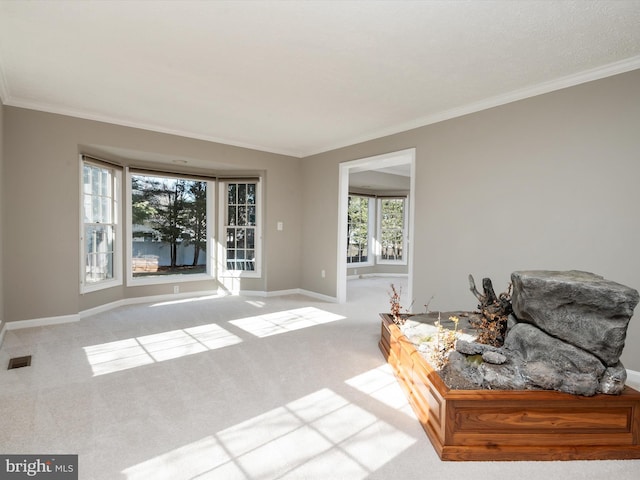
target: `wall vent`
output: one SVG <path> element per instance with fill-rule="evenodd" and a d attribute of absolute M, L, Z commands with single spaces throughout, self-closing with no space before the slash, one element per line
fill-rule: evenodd
<path fill-rule="evenodd" d="M 12 358 L 9 361 L 8 369 L 14 369 L 19 368 L 26 367 L 31 365 L 31 355 L 27 355 L 29 356 L 25 356 Z"/>

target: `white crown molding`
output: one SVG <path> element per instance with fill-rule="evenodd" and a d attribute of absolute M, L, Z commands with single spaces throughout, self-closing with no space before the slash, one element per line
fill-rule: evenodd
<path fill-rule="evenodd" d="M 197 134 L 182 130 L 168 128 L 158 125 L 139 122 L 127 121 L 114 117 L 102 115 L 76 109 L 62 107 L 41 102 L 12 98 L 7 94 L 7 101 L 2 103 L 9 106 L 39 111 L 47 113 L 63 115 L 86 120 L 94 121 L 155 132 L 211 142 L 225 145 L 298 158 L 302 158 L 302 152 L 273 149 L 273 148 L 206 135 Z"/>
<path fill-rule="evenodd" d="M 302 158 L 342 148 L 437 123 L 510 103 L 593 81 L 635 70 L 640 68 L 640 56 L 634 56 L 623 60 L 573 74 L 492 97 L 483 100 L 416 119 L 415 120 L 377 131 L 314 151 L 306 152 Z"/>
<path fill-rule="evenodd" d="M 0 99 L 5 105 L 63 115 L 94 121 L 206 141 L 264 152 L 300 158 L 304 158 L 414 129 L 532 97 L 638 69 L 640 69 L 640 55 L 619 61 L 513 91 L 459 107 L 443 111 L 383 129 L 375 131 L 334 144 L 306 151 L 283 150 L 207 135 L 196 134 L 191 132 L 140 122 L 126 121 L 118 118 L 60 106 L 11 97 L 1 63 L 0 67 Z"/>

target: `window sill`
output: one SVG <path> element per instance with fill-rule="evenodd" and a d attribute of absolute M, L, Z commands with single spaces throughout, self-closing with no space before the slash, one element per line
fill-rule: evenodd
<path fill-rule="evenodd" d="M 112 280 L 100 282 L 93 284 L 81 284 L 80 289 L 80 293 L 83 294 L 90 293 L 103 290 L 120 286 L 123 284 L 122 280 L 118 279 L 116 280 Z"/>
<path fill-rule="evenodd" d="M 384 260 L 378 260 L 377 263 L 379 265 L 389 265 L 406 266 L 408 262 L 404 261 Z"/>
<path fill-rule="evenodd" d="M 127 280 L 127 287 L 155 285 L 181 283 L 200 281 L 208 281 L 215 280 L 215 277 L 211 275 L 202 273 L 203 274 L 183 274 L 163 275 L 143 277 L 129 277 Z"/>
<path fill-rule="evenodd" d="M 234 278 L 262 278 L 261 272 L 257 271 L 224 271 L 219 274 L 219 278 L 223 279 Z"/>

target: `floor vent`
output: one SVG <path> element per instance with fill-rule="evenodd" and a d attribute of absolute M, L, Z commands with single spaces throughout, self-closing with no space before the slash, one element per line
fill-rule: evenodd
<path fill-rule="evenodd" d="M 11 358 L 9 361 L 8 369 L 14 369 L 19 368 L 26 367 L 31 365 L 31 355 L 27 356 Z"/>

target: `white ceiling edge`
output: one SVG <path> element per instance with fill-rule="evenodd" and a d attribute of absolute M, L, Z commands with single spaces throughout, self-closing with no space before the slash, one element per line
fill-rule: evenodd
<path fill-rule="evenodd" d="M 640 55 L 552 80 L 489 98 L 459 107 L 416 119 L 416 120 L 378 131 L 315 151 L 307 152 L 304 156 L 310 156 L 395 134 L 437 123 L 510 103 L 593 81 L 635 70 L 640 68 Z"/>
<path fill-rule="evenodd" d="M 640 68 L 640 55 L 615 62 L 496 96 L 456 108 L 419 118 L 412 121 L 376 131 L 313 151 L 284 151 L 258 145 L 254 145 L 208 135 L 201 135 L 186 131 L 137 122 L 128 121 L 105 115 L 94 114 L 75 109 L 61 107 L 40 102 L 11 98 L 2 66 L 0 62 L 0 100 L 5 105 L 67 116 L 184 137 L 281 155 L 303 158 L 414 129 L 532 97 L 635 70 Z"/>
<path fill-rule="evenodd" d="M 282 151 L 261 146 L 240 142 L 235 142 L 230 140 L 212 136 L 195 134 L 191 132 L 167 128 L 155 125 L 138 122 L 128 121 L 109 116 L 89 113 L 74 109 L 69 109 L 40 102 L 14 99 L 7 95 L 7 99 L 2 101 L 4 105 L 55 114 L 58 114 L 82 119 L 106 123 L 114 125 L 135 128 L 155 132 L 173 135 L 216 143 L 235 147 L 239 147 L 263 152 L 295 157 L 300 159 L 304 156 L 300 152 L 286 151 Z M 3 75 L 0 70 L 0 77 Z"/>

